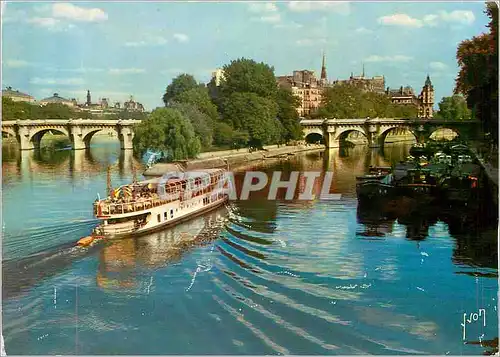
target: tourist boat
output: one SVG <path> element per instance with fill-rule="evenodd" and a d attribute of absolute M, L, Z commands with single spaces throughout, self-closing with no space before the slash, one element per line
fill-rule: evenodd
<path fill-rule="evenodd" d="M 411 154 L 409 155 L 418 156 L 425 155 L 427 152 L 426 147 L 424 144 L 418 143 L 411 147 L 409 153 Z"/>
<path fill-rule="evenodd" d="M 86 245 L 91 242 L 93 237 L 110 238 L 136 235 L 160 229 L 169 226 L 220 206 L 227 201 L 232 184 L 228 179 L 225 169 L 208 169 L 203 171 L 193 172 L 171 172 L 161 178 L 157 178 L 121 186 L 111 191 L 108 197 L 94 202 L 94 214 L 97 219 L 101 220 L 101 224 L 95 228 L 93 235 L 88 238 L 86 242 L 81 241 L 80 245 Z"/>

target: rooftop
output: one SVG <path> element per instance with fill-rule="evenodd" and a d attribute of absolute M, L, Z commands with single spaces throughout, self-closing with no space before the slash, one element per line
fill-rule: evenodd
<path fill-rule="evenodd" d="M 33 97 L 25 93 L 20 92 L 17 90 L 13 90 L 12 87 L 8 87 L 4 90 L 2 90 L 2 96 L 11 97 L 16 96 L 18 97 L 33 98 Z"/>
<path fill-rule="evenodd" d="M 63 98 L 58 95 L 58 93 L 54 93 L 52 97 L 50 97 L 42 99 L 42 102 L 61 103 L 64 102 L 70 102 L 70 100 Z"/>

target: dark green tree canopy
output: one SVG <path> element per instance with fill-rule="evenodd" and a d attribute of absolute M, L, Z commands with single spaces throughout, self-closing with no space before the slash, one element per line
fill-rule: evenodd
<path fill-rule="evenodd" d="M 165 105 L 166 106 L 177 96 L 182 93 L 191 89 L 199 87 L 204 85 L 198 84 L 194 77 L 189 74 L 181 74 L 172 80 L 172 83 L 167 86 L 166 91 L 162 98 Z"/>
<path fill-rule="evenodd" d="M 248 132 L 253 146 L 259 147 L 273 142 L 277 142 L 279 138 L 279 132 L 276 123 L 276 116 L 278 111 L 278 107 L 275 101 L 270 99 L 261 97 L 254 93 L 248 93 L 235 92 L 228 97 L 223 106 L 223 118 L 225 122 L 231 125 L 234 129 Z"/>
<path fill-rule="evenodd" d="M 219 119 L 219 115 L 217 111 L 217 108 L 211 100 L 208 91 L 207 87 L 196 87 L 183 92 L 176 96 L 173 100 L 173 102 L 189 104 L 194 106 L 201 112 L 208 116 L 210 120 L 210 124 L 213 128 L 213 123 Z"/>
<path fill-rule="evenodd" d="M 294 95 L 290 89 L 279 87 L 277 93 L 277 99 L 278 111 L 277 116 L 282 126 L 282 137 L 286 143 L 291 140 L 298 140 L 302 139 L 303 135 L 302 129 L 300 123 L 300 119 L 297 110 L 300 104 L 300 98 Z"/>
<path fill-rule="evenodd" d="M 258 63 L 253 60 L 242 58 L 240 59 L 231 61 L 229 65 L 224 65 L 224 79 L 221 83 L 220 90 L 226 97 L 232 93 L 239 92 L 245 92 L 254 93 L 260 97 L 275 98 L 277 91 L 277 85 L 274 73 L 274 68 L 264 63 Z"/>
<path fill-rule="evenodd" d="M 187 103 L 181 103 L 173 102 L 170 107 L 177 110 L 182 113 L 184 117 L 190 121 L 193 127 L 194 131 L 196 135 L 200 140 L 203 149 L 208 149 L 211 147 L 213 138 L 213 130 L 212 128 L 213 124 L 211 118 L 204 113 L 198 110 L 198 109 L 195 105 Z"/>
<path fill-rule="evenodd" d="M 200 150 L 200 141 L 196 136 L 191 122 L 186 118 L 178 110 L 171 108 L 158 108 L 151 113 L 148 118 L 135 126 L 134 149 L 137 154 L 142 155 L 149 149 L 164 151 L 168 153 L 170 160 L 181 160 L 196 157 Z"/>
<path fill-rule="evenodd" d="M 466 120 L 471 118 L 471 111 L 467 108 L 467 103 L 464 97 L 460 95 L 454 95 L 450 97 L 443 97 L 439 104 L 439 110 L 436 114 L 435 117 L 446 120 Z"/>

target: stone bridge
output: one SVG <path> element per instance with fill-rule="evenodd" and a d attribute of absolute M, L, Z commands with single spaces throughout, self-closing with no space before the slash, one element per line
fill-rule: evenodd
<path fill-rule="evenodd" d="M 344 141 L 351 132 L 355 131 L 360 132 L 365 136 L 370 147 L 380 147 L 384 145 L 385 138 L 391 131 L 405 129 L 412 133 L 415 137 L 418 143 L 422 143 L 429 139 L 434 132 L 440 129 L 450 129 L 457 133 L 459 137 L 466 140 L 478 136 L 480 125 L 479 121 L 471 120 L 455 121 L 435 119 L 409 119 L 387 118 L 366 119 L 302 119 L 301 124 L 305 137 L 314 134 L 319 134 L 323 139 L 326 146 L 330 148 L 335 148 L 340 147 L 342 141 Z"/>
<path fill-rule="evenodd" d="M 134 134 L 133 129 L 133 125 L 140 122 L 140 120 L 110 120 L 76 119 L 65 120 L 55 119 L 49 119 L 47 120 L 30 120 L 2 121 L 2 135 L 6 134 L 14 136 L 19 144 L 21 150 L 31 150 L 39 147 L 43 135 L 49 131 L 61 133 L 69 137 L 74 150 L 84 149 L 88 148 L 93 135 L 102 130 L 108 131 L 113 130 L 118 134 L 122 149 L 127 150 L 133 148 L 133 140 Z"/>

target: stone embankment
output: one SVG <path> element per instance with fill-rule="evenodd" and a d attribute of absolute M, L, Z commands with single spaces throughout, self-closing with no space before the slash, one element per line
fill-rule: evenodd
<path fill-rule="evenodd" d="M 180 168 L 186 171 L 197 170 L 212 168 L 228 168 L 232 170 L 241 170 L 259 164 L 268 160 L 284 158 L 299 152 L 325 149 L 325 145 L 305 144 L 304 145 L 288 146 L 280 146 L 276 145 L 264 147 L 263 150 L 250 152 L 249 149 L 244 149 L 221 151 L 201 153 L 196 159 L 173 163 L 157 163 L 143 173 L 144 176 L 154 177 L 161 176 L 166 172 Z"/>

